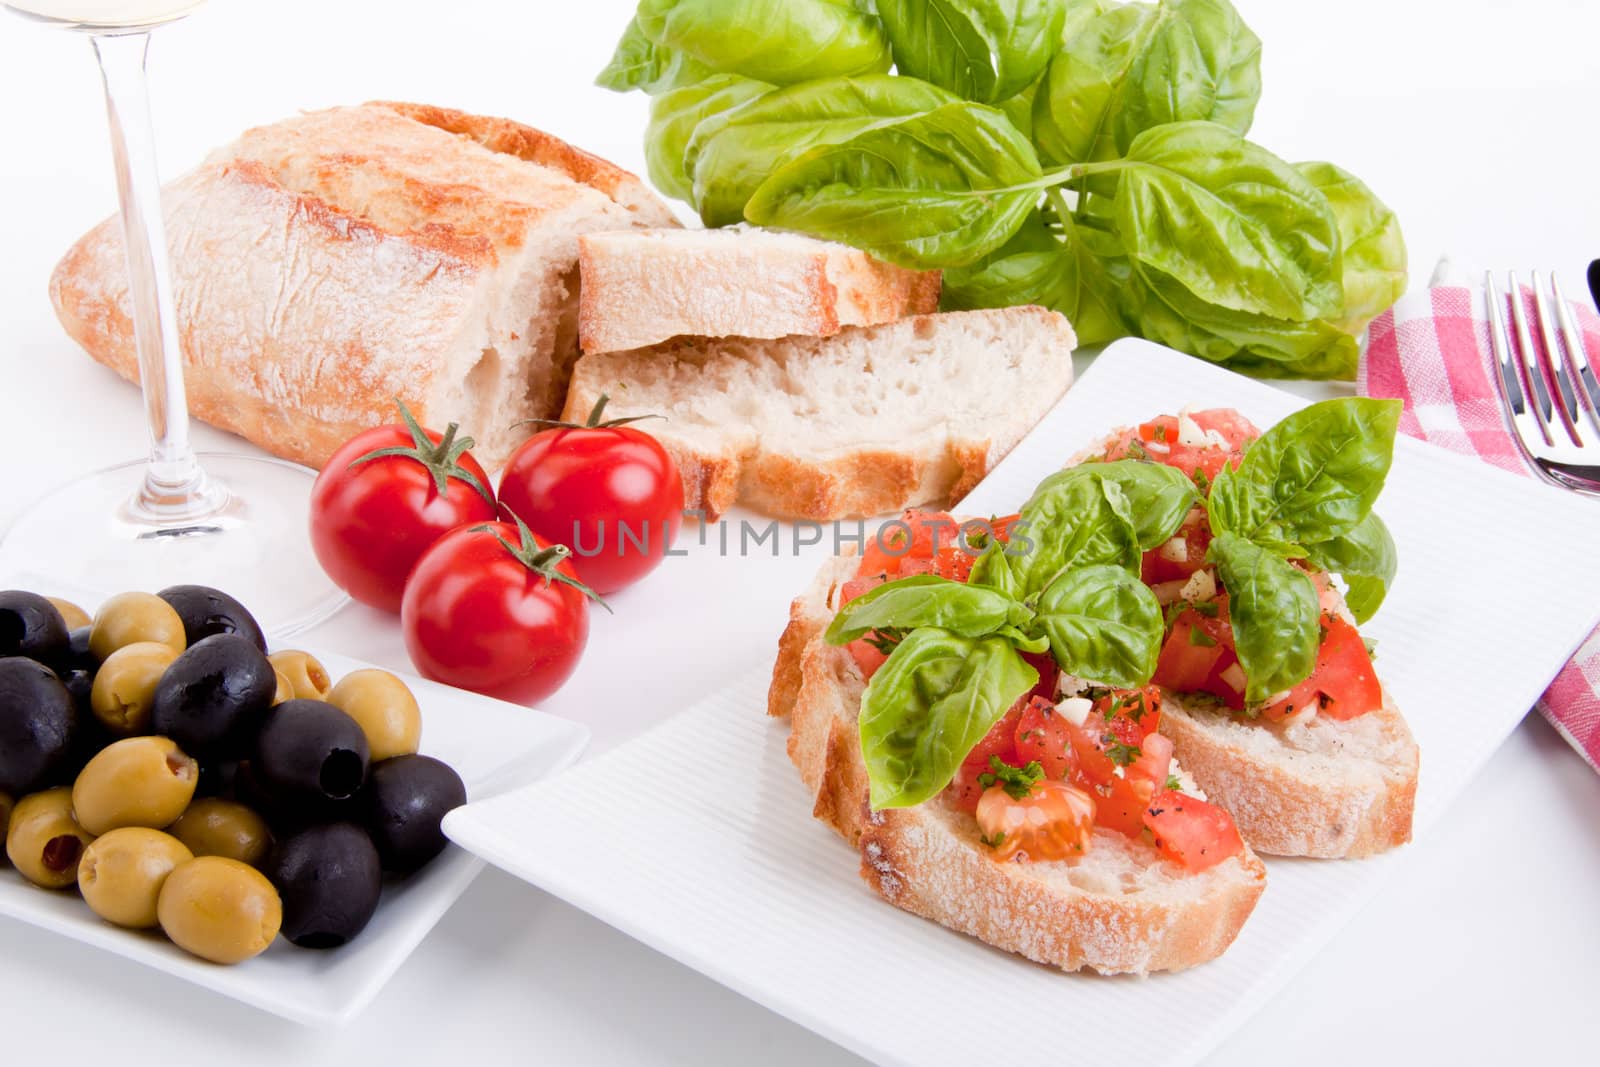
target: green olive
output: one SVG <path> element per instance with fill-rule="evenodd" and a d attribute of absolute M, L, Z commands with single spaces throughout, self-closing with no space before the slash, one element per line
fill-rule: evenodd
<path fill-rule="evenodd" d="M 199 764 L 166 737 L 149 736 L 123 739 L 104 748 L 84 766 L 71 790 L 72 808 L 80 824 L 95 835 L 126 826 L 160 828 L 169 825 L 183 814 L 194 794 L 199 779 Z"/>
<path fill-rule="evenodd" d="M 326 670 L 319 661 L 308 653 L 298 650 L 286 650 L 272 654 L 268 658 L 272 665 L 288 679 L 294 689 L 294 698 L 325 700 L 332 686 L 332 681 Z"/>
<path fill-rule="evenodd" d="M 274 667 L 277 686 L 272 703 L 274 707 L 296 697 L 294 687 L 287 675 L 281 670 Z"/>
<path fill-rule="evenodd" d="M 24 797 L 17 802 L 11 814 L 6 839 L 6 852 L 14 867 L 28 880 L 44 888 L 59 889 L 75 884 L 83 849 L 95 839 L 73 818 L 72 791 L 67 787 L 59 787 Z"/>
<path fill-rule="evenodd" d="M 268 824 L 256 812 L 242 804 L 214 797 L 196 799 L 188 809 L 168 830 L 197 856 L 215 855 L 237 860 L 258 868 L 265 862 L 273 843 Z"/>
<path fill-rule="evenodd" d="M 233 964 L 249 959 L 263 952 L 277 936 L 282 920 L 282 903 L 276 890 L 264 875 L 242 862 L 218 856 L 206 856 L 187 861 L 170 874 L 160 892 L 157 909 L 160 926 L 173 942 L 190 953 L 216 963 Z"/>
<path fill-rule="evenodd" d="M 142 641 L 120 647 L 106 658 L 95 674 L 91 690 L 90 703 L 95 717 L 117 736 L 131 736 L 148 731 L 156 687 L 166 669 L 179 654 L 166 644 Z"/>
<path fill-rule="evenodd" d="M 366 735 L 373 763 L 397 756 L 415 754 L 418 750 L 422 725 L 420 709 L 414 696 L 402 680 L 390 672 L 378 669 L 361 669 L 346 675 L 325 698 L 356 721 Z"/>
<path fill-rule="evenodd" d="M 168 645 L 176 653 L 182 652 L 187 644 L 182 620 L 169 603 L 154 594 L 130 592 L 115 595 L 104 603 L 94 617 L 90 638 L 90 651 L 101 663 L 120 647 L 139 642 L 154 642 Z"/>
<path fill-rule="evenodd" d="M 126 827 L 113 830 L 95 840 L 84 852 L 78 868 L 78 885 L 84 900 L 96 915 L 116 925 L 138 929 L 157 926 L 157 903 L 161 888 L 172 871 L 193 858 L 191 851 L 179 840 L 161 831 L 142 827 Z"/>
<path fill-rule="evenodd" d="M 69 631 L 75 630 L 85 626 L 91 625 L 92 620 L 86 611 L 73 602 L 56 597 L 45 598 L 54 606 L 61 615 Z"/>

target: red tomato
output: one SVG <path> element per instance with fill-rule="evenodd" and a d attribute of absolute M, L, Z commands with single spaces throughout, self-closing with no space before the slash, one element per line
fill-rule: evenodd
<path fill-rule="evenodd" d="M 1097 805 L 1096 820 L 1098 824 L 1131 837 L 1140 837 L 1145 827 L 1144 818 L 1145 810 L 1150 804 L 1158 786 L 1140 777 L 1115 777 L 1095 790 Z"/>
<path fill-rule="evenodd" d="M 1179 419 L 1175 416 L 1163 415 L 1126 432 L 1107 449 L 1106 458 L 1113 460 L 1131 457 L 1147 458 L 1182 470 L 1192 478 L 1200 471 L 1207 485 L 1226 464 L 1238 462 L 1245 445 L 1259 436 L 1259 431 L 1244 417 L 1232 409 L 1213 409 L 1188 413 L 1202 432 L 1213 431 L 1223 439 L 1223 443 L 1186 444 L 1180 441 Z"/>
<path fill-rule="evenodd" d="M 1163 734 L 1151 732 L 1144 737 L 1140 746 L 1140 755 L 1126 768 L 1127 777 L 1150 782 L 1157 791 L 1164 788 L 1170 773 L 1174 747 L 1172 741 Z"/>
<path fill-rule="evenodd" d="M 875 534 L 867 539 L 857 571 L 858 576 L 885 575 L 890 577 L 907 576 L 914 573 L 930 573 L 936 549 L 956 545 L 960 528 L 946 512 L 907 509 L 899 519 L 887 523 Z M 911 562 L 928 562 L 928 566 L 920 568 L 905 566 Z"/>
<path fill-rule="evenodd" d="M 451 424 L 443 435 L 422 429 L 401 403 L 402 424 L 378 427 L 356 435 L 337 450 L 318 475 L 310 496 L 310 535 L 315 555 L 330 579 L 357 600 L 386 611 L 399 612 L 406 578 L 422 554 L 445 533 L 465 523 L 493 521 L 496 509 L 486 473 L 469 452 L 471 438 L 457 438 L 457 425 Z"/>
<path fill-rule="evenodd" d="M 1338 615 L 1325 615 L 1322 621 L 1324 633 L 1313 673 L 1283 700 L 1264 709 L 1262 714 L 1271 721 L 1281 720 L 1305 708 L 1308 703 L 1316 702 L 1320 714 L 1336 720 L 1349 720 L 1382 706 L 1382 690 L 1364 643 L 1356 627 Z"/>
<path fill-rule="evenodd" d="M 984 791 L 977 805 L 975 814 L 985 840 L 991 844 L 994 859 L 1058 860 L 1082 854 L 1089 844 L 1095 819 L 1095 803 L 1088 793 L 1064 782 L 1043 780 L 1034 784 L 1028 794 L 1020 799 L 1010 795 L 1004 785 L 996 784 Z"/>
<path fill-rule="evenodd" d="M 1021 715 L 1015 734 L 1015 750 L 1017 763 L 1024 766 L 1030 762 L 1038 761 L 1046 778 L 1056 780 L 1069 778 L 1076 769 L 1075 755 L 1070 743 L 1067 724 L 1055 710 L 1053 703 L 1047 698 L 1035 695 L 1030 698 Z"/>
<path fill-rule="evenodd" d="M 1085 783 L 1097 786 L 1108 785 L 1115 777 L 1115 761 L 1106 753 L 1111 743 L 1104 740 L 1109 735 L 1091 712 L 1084 725 L 1080 726 L 1065 721 L 1068 739 L 1074 754 L 1078 778 Z"/>
<path fill-rule="evenodd" d="M 1144 553 L 1141 560 L 1141 578 L 1146 584 L 1153 585 L 1166 581 L 1186 580 L 1204 566 L 1212 535 L 1203 508 L 1198 507 L 1191 511 L 1172 538 L 1156 548 Z"/>
<path fill-rule="evenodd" d="M 1215 696 L 1231 709 L 1244 708 L 1244 690 L 1241 682 L 1242 674 L 1235 651 L 1232 631 L 1227 612 L 1227 598 L 1223 596 L 1212 602 L 1217 605 L 1217 615 L 1206 615 L 1190 607 L 1177 616 L 1160 652 L 1153 682 L 1158 686 L 1180 692 L 1206 692 Z"/>
<path fill-rule="evenodd" d="M 979 776 L 991 770 L 989 760 L 991 755 L 1012 766 L 1018 766 L 1015 738 L 1025 705 L 1029 698 L 1025 696 L 1000 719 L 979 742 L 962 763 L 949 788 L 954 791 L 955 803 L 959 809 L 970 813 L 974 812 L 985 787 L 978 782 Z"/>
<path fill-rule="evenodd" d="M 864 678 L 869 679 L 887 658 L 887 654 L 864 637 L 849 643 L 846 647 L 859 666 Z M 852 600 L 884 582 L 883 577 L 865 577 L 848 580 L 839 589 L 839 604 L 841 608 Z"/>
<path fill-rule="evenodd" d="M 1159 687 L 1152 685 L 1137 691 L 1117 690 L 1097 700 L 1086 724 L 1086 728 L 1095 729 L 1103 721 L 1105 733 L 1109 733 L 1115 742 L 1135 747 L 1139 746 L 1147 735 L 1158 730 L 1161 716 L 1161 699 Z"/>
<path fill-rule="evenodd" d="M 575 552 L 570 561 L 577 576 L 599 594 L 611 593 L 637 582 L 658 565 L 678 534 L 684 507 L 684 488 L 677 464 L 655 438 L 624 423 L 599 421 L 607 400 L 603 393 L 585 425 L 559 425 L 537 432 L 514 452 L 501 477 L 499 499 L 503 511 L 522 519 L 534 533 L 549 543 L 567 545 Z"/>
<path fill-rule="evenodd" d="M 407 584 L 402 607 L 402 629 L 410 659 L 424 677 L 511 701 L 529 703 L 553 694 L 575 670 L 588 636 L 588 595 L 577 583 L 564 546 L 550 546 L 523 527 L 499 522 L 459 528 L 441 539 L 421 557 Z"/>
<path fill-rule="evenodd" d="M 1155 795 L 1143 816 L 1144 824 L 1151 830 L 1158 848 L 1165 857 L 1179 863 L 1191 872 L 1203 871 L 1243 851 L 1243 843 L 1232 817 L 1222 808 L 1175 791 L 1162 790 Z"/>

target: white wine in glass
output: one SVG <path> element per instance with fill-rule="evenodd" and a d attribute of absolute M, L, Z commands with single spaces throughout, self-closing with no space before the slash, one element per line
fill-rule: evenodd
<path fill-rule="evenodd" d="M 346 598 L 323 574 L 311 551 L 306 518 L 313 472 L 299 465 L 247 454 L 195 453 L 191 446 L 181 351 L 173 301 L 145 72 L 150 30 L 194 11 L 204 0 L 0 0 L 0 6 L 49 24 L 82 32 L 91 39 L 103 76 L 115 163 L 139 370 L 151 441 L 148 457 L 81 477 L 50 493 L 19 515 L 0 537 L 0 583 L 82 600 L 90 611 L 105 597 L 124 590 L 157 591 L 169 585 L 195 583 L 219 587 L 245 603 L 269 634 L 280 637 L 315 624 L 342 606 Z"/>

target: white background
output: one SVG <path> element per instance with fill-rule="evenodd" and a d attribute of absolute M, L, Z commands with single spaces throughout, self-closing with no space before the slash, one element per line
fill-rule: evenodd
<path fill-rule="evenodd" d="M 535 890 L 493 871 L 483 876 L 360 1020 L 337 1034 L 309 1032 L 74 943 L 0 919 L 0 1010 L 12 1059 L 76 1062 L 113 1050 L 125 1062 L 221 1059 L 236 1063 L 480 1062 L 845 1063 L 852 1058 L 820 1039 Z M 1593 102 L 1600 98 L 1600 6 L 1584 1 L 1354 0 L 1325 4 L 1235 0 L 1264 43 L 1264 95 L 1252 136 L 1289 159 L 1329 158 L 1359 174 L 1401 214 L 1412 253 L 1413 284 L 1423 284 L 1440 254 L 1472 267 L 1557 268 L 1576 291 L 1588 259 L 1600 254 Z M 1332 1064 L 1419 1056 L 1460 1061 L 1567 1059 L 1587 1052 L 1595 950 L 1600 947 L 1600 782 L 1544 723 L 1523 725 L 1439 828 L 1413 846 L 1387 893 L 1215 1056 L 1215 1062 Z M 164 173 L 174 175 L 244 128 L 297 110 L 383 97 L 417 100 L 521 119 L 639 171 L 645 102 L 591 87 L 633 5 L 615 0 L 576 3 L 215 1 L 209 10 L 158 35 L 151 64 Z M 138 394 L 83 357 L 59 332 L 44 292 L 50 268 L 69 243 L 115 206 L 102 106 L 88 42 L 0 15 L 0 523 L 25 500 L 73 474 L 134 456 L 143 445 Z M 597 619 L 585 666 L 548 708 L 591 725 L 597 751 L 620 742 L 772 649 L 787 594 L 811 569 L 808 558 L 725 560 L 698 553 L 666 565 L 646 586 L 617 598 L 618 617 Z M 973 990 L 973 1026 L 994 1027 L 997 1049 L 1069 1051 L 1072 1025 L 1122 1026 L 1135 1049 L 1141 1020 L 1010 1020 L 1001 990 Z M 352 608 L 305 640 L 404 668 L 397 626 L 376 612 Z M 1493 596 L 1484 589 L 1481 646 L 1462 649 L 1462 669 L 1495 670 Z M 685 768 L 685 789 L 716 790 L 716 768 Z M 240 442 L 200 427 L 200 447 L 242 447 Z"/>

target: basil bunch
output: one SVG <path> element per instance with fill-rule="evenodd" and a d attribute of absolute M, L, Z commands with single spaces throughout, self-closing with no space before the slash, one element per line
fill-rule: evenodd
<path fill-rule="evenodd" d="M 1317 568 L 1342 574 L 1349 589 L 1348 603 L 1358 622 L 1366 622 L 1381 604 L 1396 571 L 1396 549 L 1387 528 L 1371 509 L 1388 475 L 1402 403 L 1396 400 L 1347 398 L 1316 403 L 1279 422 L 1248 447 L 1237 470 L 1224 468 L 1213 482 L 1206 505 L 1214 537 L 1208 555 L 1230 597 L 1230 614 L 1237 652 L 1247 680 L 1246 700 L 1256 703 L 1306 680 L 1315 666 L 1320 640 L 1318 595 L 1309 575 L 1287 562 L 1301 557 Z"/>
<path fill-rule="evenodd" d="M 1405 290 L 1405 247 L 1395 215 L 1355 177 L 1329 163 L 1289 164 L 1246 139 L 1260 91 L 1260 43 L 1227 0 L 1166 0 L 1129 4 L 1081 0 L 643 0 L 598 83 L 618 91 L 640 89 L 653 96 L 645 147 L 651 178 L 664 192 L 692 203 L 708 226 L 750 221 L 840 240 L 906 266 L 945 270 L 945 305 L 954 308 L 1041 304 L 1066 313 L 1084 344 L 1137 334 L 1258 375 L 1353 378 L 1359 332 Z"/>
<path fill-rule="evenodd" d="M 1127 688 L 1144 685 L 1154 672 L 1164 632 L 1161 606 L 1139 576 L 1140 552 L 1170 538 L 1200 496 L 1187 477 L 1173 468 L 1127 460 L 1080 465 L 1046 478 L 1022 508 L 1011 543 L 992 542 L 983 549 L 966 584 L 924 574 L 885 583 L 852 600 L 835 616 L 824 636 L 838 645 L 873 634 L 895 642 L 886 661 L 871 678 L 863 695 L 859 726 L 873 809 L 913 806 L 934 796 L 949 784 L 966 756 L 1000 718 L 1038 682 L 1038 673 L 1021 654 L 1049 652 L 1062 670 L 1099 684 Z"/>

